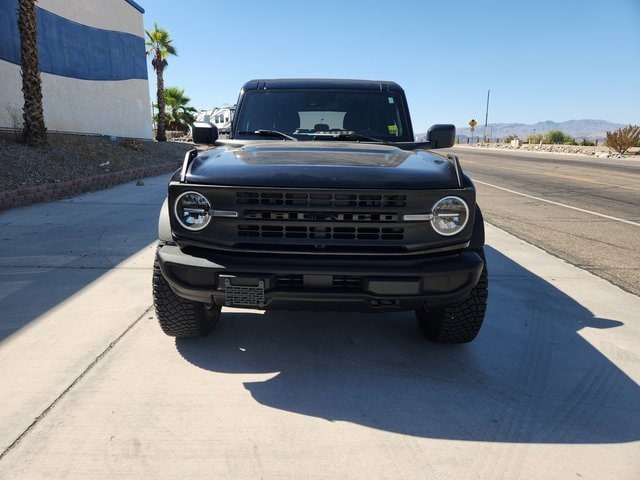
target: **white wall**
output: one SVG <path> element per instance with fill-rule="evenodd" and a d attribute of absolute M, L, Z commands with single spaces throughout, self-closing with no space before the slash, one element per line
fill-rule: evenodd
<path fill-rule="evenodd" d="M 98 28 L 129 33 L 140 36 L 144 36 L 143 17 L 140 12 L 124 0 L 38 0 L 37 5 L 45 10 L 81 24 Z"/>
<path fill-rule="evenodd" d="M 112 81 L 83 80 L 50 74 L 42 73 L 43 106 L 46 126 L 49 131 L 110 135 L 126 137 L 152 138 L 152 117 L 148 81 L 139 79 Z M 130 33 L 140 37 L 144 36 L 143 18 L 140 12 L 124 0 L 40 0 L 37 5 L 44 9 L 78 23 L 98 28 Z M 8 110 L 18 111 L 20 116 L 23 103 L 21 85 L 20 66 L 0 59 L 0 128 L 13 128 L 13 122 Z"/>

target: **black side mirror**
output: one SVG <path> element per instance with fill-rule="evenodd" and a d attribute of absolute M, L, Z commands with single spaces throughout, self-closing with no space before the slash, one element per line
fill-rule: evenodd
<path fill-rule="evenodd" d="M 208 122 L 194 122 L 192 126 L 192 134 L 193 142 L 199 144 L 212 144 L 219 138 L 218 130 L 216 126 Z"/>
<path fill-rule="evenodd" d="M 430 144 L 429 147 L 435 149 L 452 147 L 455 142 L 456 130 L 454 125 L 450 124 L 437 124 L 430 127 L 427 133 L 427 140 Z"/>

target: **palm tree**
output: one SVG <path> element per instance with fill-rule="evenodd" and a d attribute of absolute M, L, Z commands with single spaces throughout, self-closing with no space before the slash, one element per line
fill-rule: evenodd
<path fill-rule="evenodd" d="M 18 11 L 18 23 L 21 45 L 21 58 L 22 90 L 24 99 L 23 116 L 24 121 L 23 134 L 25 143 L 32 146 L 43 145 L 47 143 L 46 128 L 43 114 L 41 81 L 37 43 L 36 0 L 19 0 Z"/>
<path fill-rule="evenodd" d="M 188 131 L 188 127 L 195 119 L 194 114 L 198 111 L 188 104 L 192 100 L 184 95 L 184 90 L 177 87 L 169 87 L 164 90 L 166 105 L 168 110 L 167 114 L 167 124 L 169 129 L 184 132 Z"/>
<path fill-rule="evenodd" d="M 166 141 L 165 124 L 165 102 L 163 73 L 168 64 L 166 57 L 170 55 L 178 56 L 176 50 L 172 45 L 172 40 L 169 36 L 169 32 L 165 29 L 160 28 L 156 22 L 152 31 L 145 31 L 147 38 L 146 45 L 148 48 L 147 55 L 152 55 L 152 64 L 157 76 L 157 93 L 158 117 L 156 137 L 156 141 Z"/>

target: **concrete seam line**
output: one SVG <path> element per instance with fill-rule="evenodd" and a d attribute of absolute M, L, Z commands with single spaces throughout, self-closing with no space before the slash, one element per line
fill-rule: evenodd
<path fill-rule="evenodd" d="M 97 365 L 99 361 L 103 358 L 122 340 L 124 336 L 146 316 L 154 307 L 150 306 L 114 340 L 106 347 L 104 351 L 97 356 L 73 382 L 37 417 L 33 421 L 0 455 L 0 461 L 12 450 L 20 443 L 22 439 L 28 435 L 39 422 L 45 418 L 48 414 L 66 395 L 75 386 Z"/>
<path fill-rule="evenodd" d="M 635 222 L 619 218 L 596 212 L 572 206 L 549 200 L 535 196 L 512 190 L 485 182 L 474 180 L 474 183 L 476 183 L 491 187 L 517 195 L 555 205 L 589 214 L 635 226 L 640 228 L 640 223 Z"/>

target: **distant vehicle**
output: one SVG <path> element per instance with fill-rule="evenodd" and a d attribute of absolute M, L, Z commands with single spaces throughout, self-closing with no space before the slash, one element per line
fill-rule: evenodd
<path fill-rule="evenodd" d="M 416 142 L 403 89 L 394 82 L 352 80 L 278 79 L 250 81 L 243 86 L 229 138 L 219 139 L 215 120 L 231 120 L 232 109 L 216 109 L 200 131 L 194 122 L 194 142 L 198 134 L 215 147 L 199 153 L 194 149 L 186 154 L 182 167 L 171 178 L 159 221 L 159 240 L 153 278 L 153 294 L 157 317 L 165 334 L 178 337 L 204 336 L 214 328 L 223 306 L 271 310 L 414 311 L 423 335 L 436 342 L 457 343 L 473 341 L 482 326 L 487 302 L 488 284 L 484 245 L 484 226 L 474 186 L 455 156 L 432 151 L 453 146 L 456 131 L 454 125 L 432 125 L 424 142 Z"/>
<path fill-rule="evenodd" d="M 203 110 L 198 113 L 195 118 L 195 122 L 202 123 L 208 123 L 216 126 L 219 134 L 230 134 L 231 126 L 235 112 L 235 106 L 231 107 L 222 107 L 209 110 Z"/>
<path fill-rule="evenodd" d="M 225 107 L 221 108 L 217 108 L 212 112 L 211 121 L 217 128 L 220 134 L 230 134 L 231 126 L 235 112 L 235 107 Z"/>
<path fill-rule="evenodd" d="M 213 110 L 202 110 L 198 112 L 195 116 L 195 121 L 198 122 L 210 122 L 212 116 L 215 109 Z"/>

